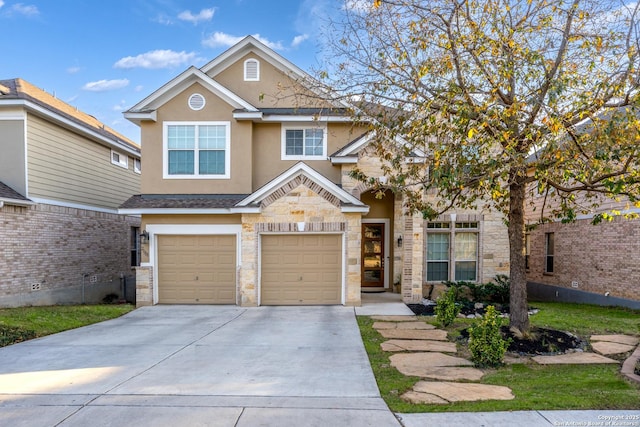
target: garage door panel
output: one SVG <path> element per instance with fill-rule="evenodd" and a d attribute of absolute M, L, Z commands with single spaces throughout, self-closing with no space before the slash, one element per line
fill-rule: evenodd
<path fill-rule="evenodd" d="M 301 234 L 299 235 L 263 235 L 261 242 L 261 304 L 266 305 L 294 305 L 341 304 L 342 274 L 342 250 L 342 235 L 319 235 Z"/>
<path fill-rule="evenodd" d="M 195 304 L 236 304 L 236 236 L 232 235 L 217 236 L 209 235 L 172 235 L 158 237 L 158 294 L 160 303 Z"/>

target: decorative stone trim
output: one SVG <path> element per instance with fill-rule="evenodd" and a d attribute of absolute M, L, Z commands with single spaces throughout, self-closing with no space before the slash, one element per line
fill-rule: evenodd
<path fill-rule="evenodd" d="M 340 199 L 325 189 L 324 187 L 303 175 L 298 175 L 274 191 L 262 201 L 261 205 L 263 208 L 268 206 L 277 200 L 285 196 L 302 184 L 336 207 L 340 206 Z"/>
<path fill-rule="evenodd" d="M 311 222 L 305 224 L 304 231 L 298 231 L 298 223 L 292 222 L 294 223 L 255 223 L 255 233 L 272 232 L 343 232 L 347 230 L 347 224 L 343 222 L 315 223 Z"/>

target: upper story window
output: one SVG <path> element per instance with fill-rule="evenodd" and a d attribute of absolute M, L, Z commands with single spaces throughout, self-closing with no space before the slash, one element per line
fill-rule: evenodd
<path fill-rule="evenodd" d="M 230 122 L 164 122 L 164 144 L 163 175 L 165 179 L 228 179 L 230 175 Z"/>
<path fill-rule="evenodd" d="M 141 159 L 134 159 L 134 172 L 140 174 L 141 172 Z"/>
<path fill-rule="evenodd" d="M 327 137 L 326 126 L 310 126 L 288 125 L 282 127 L 282 160 L 327 160 Z"/>
<path fill-rule="evenodd" d="M 128 156 L 112 150 L 111 153 L 111 163 L 118 166 L 125 168 L 128 168 Z"/>
<path fill-rule="evenodd" d="M 244 63 L 244 81 L 259 81 L 260 77 L 260 72 L 259 61 L 255 59 L 247 59 Z"/>

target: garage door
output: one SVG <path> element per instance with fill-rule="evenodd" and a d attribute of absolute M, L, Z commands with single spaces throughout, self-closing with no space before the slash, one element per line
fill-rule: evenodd
<path fill-rule="evenodd" d="M 236 235 L 171 235 L 158 237 L 158 291 L 159 303 L 176 304 L 236 304 Z"/>
<path fill-rule="evenodd" d="M 341 303 L 342 236 L 333 234 L 329 235 L 319 235 L 298 234 L 294 235 L 262 235 L 261 272 L 261 305 L 308 305 L 337 304 Z"/>

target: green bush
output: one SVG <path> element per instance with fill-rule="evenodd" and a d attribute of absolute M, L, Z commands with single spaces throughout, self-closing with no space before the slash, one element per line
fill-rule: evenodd
<path fill-rule="evenodd" d="M 18 327 L 14 327 L 10 326 L 0 325 L 0 347 L 8 346 L 9 345 L 20 342 L 35 338 L 36 334 L 33 330 L 26 330 Z"/>
<path fill-rule="evenodd" d="M 460 311 L 460 307 L 456 303 L 457 288 L 449 288 L 446 292 L 439 297 L 436 302 L 435 313 L 438 320 L 445 327 L 452 324 Z"/>
<path fill-rule="evenodd" d="M 493 302 L 503 304 L 507 304 L 509 300 L 510 284 L 508 275 L 499 274 L 490 282 L 482 284 L 465 281 L 447 281 L 442 283 L 449 289 L 455 289 L 455 301 L 460 302 L 470 301 L 477 302 Z"/>
<path fill-rule="evenodd" d="M 502 324 L 502 320 L 493 306 L 488 306 L 485 315 L 469 328 L 469 349 L 471 353 L 471 359 L 477 367 L 496 367 L 503 364 L 504 355 L 508 347 L 510 340 L 503 340 L 500 329 Z"/>

